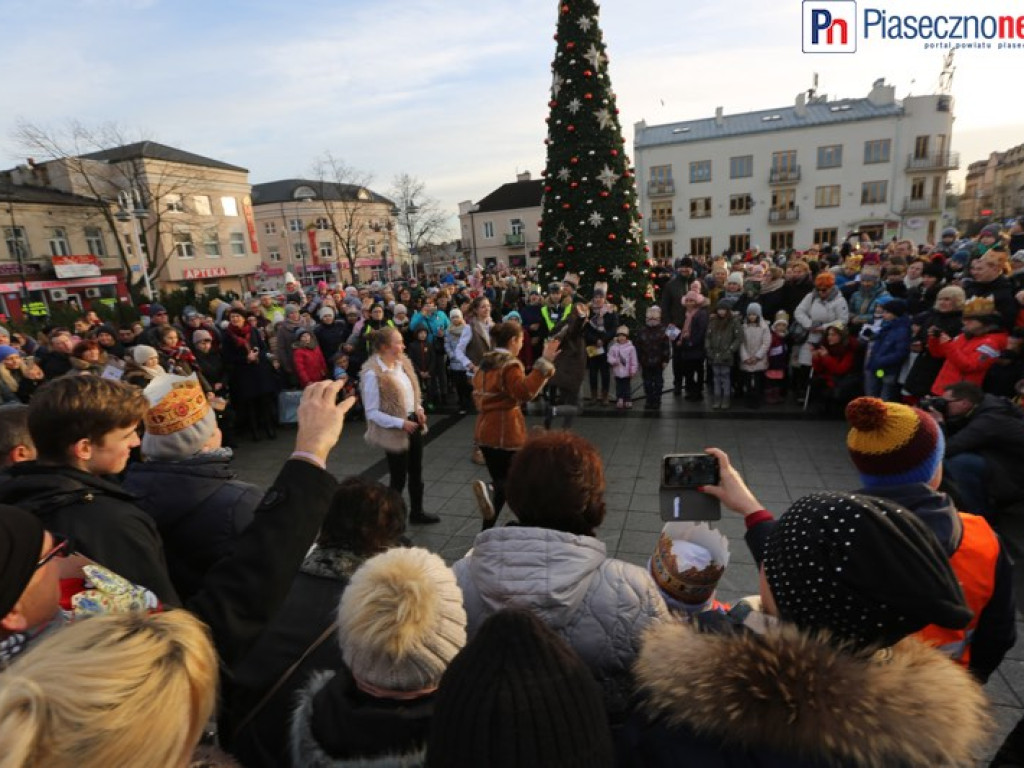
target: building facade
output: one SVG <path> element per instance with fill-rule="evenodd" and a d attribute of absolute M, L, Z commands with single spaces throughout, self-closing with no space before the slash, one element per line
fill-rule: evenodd
<path fill-rule="evenodd" d="M 867 232 L 876 240 L 905 237 L 921 242 L 936 242 L 943 227 L 948 172 L 959 167 L 958 155 L 950 151 L 953 120 L 953 98 L 944 94 L 895 99 L 895 89 L 878 80 L 866 98 L 834 100 L 811 92 L 799 94 L 793 106 L 726 116 L 720 107 L 712 118 L 653 126 L 642 122 L 635 124 L 635 161 L 641 204 L 652 254 L 660 258 L 742 252 L 755 247 L 765 250 L 802 249 L 812 244 L 838 244 L 852 231 Z"/>
<path fill-rule="evenodd" d="M 0 314 L 19 322 L 33 316 L 41 321 L 57 308 L 73 306 L 85 310 L 129 300 L 126 273 L 117 248 L 116 233 L 111 231 L 105 216 L 93 200 L 68 193 L 12 182 L 12 172 L 0 173 L 0 228 L 4 241 L 0 254 Z"/>
<path fill-rule="evenodd" d="M 254 185 L 252 194 L 256 233 L 263 255 L 258 277 L 259 290 L 276 290 L 282 287 L 284 274 L 288 271 L 308 287 L 319 281 L 351 283 L 379 279 L 391 279 L 409 274 L 410 264 L 408 256 L 399 250 L 394 205 L 392 201 L 362 186 L 304 179 L 289 179 Z"/>
<path fill-rule="evenodd" d="M 492 267 L 501 264 L 514 267 L 535 266 L 537 259 L 537 248 L 539 241 L 539 226 L 542 211 L 543 181 L 532 179 L 529 172 L 518 174 L 515 182 L 504 184 L 474 204 L 467 200 L 458 205 L 463 252 L 470 265 Z"/>
<path fill-rule="evenodd" d="M 971 163 L 968 167 L 964 190 L 957 207 L 959 224 L 963 232 L 973 234 L 986 224 L 1024 216 L 1024 143 L 1005 151 L 991 153 L 988 159 Z"/>

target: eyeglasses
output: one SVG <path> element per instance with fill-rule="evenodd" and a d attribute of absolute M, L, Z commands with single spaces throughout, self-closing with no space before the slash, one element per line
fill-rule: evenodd
<path fill-rule="evenodd" d="M 69 538 L 56 534 L 51 534 L 55 545 L 37 562 L 36 569 L 42 568 L 48 563 L 55 558 L 67 558 L 73 551 L 73 545 Z"/>

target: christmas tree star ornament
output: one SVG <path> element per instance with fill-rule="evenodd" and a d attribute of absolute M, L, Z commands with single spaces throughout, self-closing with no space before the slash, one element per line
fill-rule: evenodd
<path fill-rule="evenodd" d="M 588 50 L 584 57 L 591 65 L 594 70 L 598 70 L 604 58 L 603 54 L 598 50 L 597 46 L 592 44 Z"/>
<path fill-rule="evenodd" d="M 595 116 L 601 129 L 606 129 L 614 127 L 613 117 L 607 109 L 602 109 L 595 112 Z"/>
<path fill-rule="evenodd" d="M 568 104 L 567 107 L 570 113 L 574 115 L 578 112 L 582 105 L 581 101 L 577 98 L 573 98 Z"/>
<path fill-rule="evenodd" d="M 621 301 L 622 308 L 621 309 L 621 315 L 629 317 L 636 317 L 636 301 L 631 298 L 623 298 Z"/>
<path fill-rule="evenodd" d="M 625 274 L 624 270 L 621 267 L 617 266 L 611 270 L 611 274 L 612 278 L 616 281 L 621 281 Z"/>
<path fill-rule="evenodd" d="M 616 182 L 620 177 L 618 174 L 607 165 L 605 165 L 601 172 L 597 175 L 598 180 L 606 187 L 610 189 L 614 186 Z"/>
<path fill-rule="evenodd" d="M 571 173 L 569 169 L 565 167 L 561 167 L 557 173 L 557 176 L 559 180 L 564 182 L 569 180 Z"/>
<path fill-rule="evenodd" d="M 590 17 L 583 16 L 578 19 L 577 23 L 579 27 L 584 33 L 588 32 L 593 25 L 593 21 Z"/>
<path fill-rule="evenodd" d="M 563 84 L 563 79 L 559 73 L 555 72 L 552 78 L 551 94 L 553 99 L 557 99 Z"/>
<path fill-rule="evenodd" d="M 594 211 L 589 216 L 588 220 L 591 225 L 595 227 L 599 227 L 603 223 L 604 219 L 603 215 L 596 211 Z"/>

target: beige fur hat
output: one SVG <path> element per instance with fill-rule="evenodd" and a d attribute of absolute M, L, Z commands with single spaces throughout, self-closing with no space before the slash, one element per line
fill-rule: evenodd
<path fill-rule="evenodd" d="M 421 548 L 394 548 L 367 560 L 354 574 L 341 599 L 337 623 L 342 657 L 357 681 L 388 691 L 427 691 L 436 687 L 448 665 L 466 643 L 466 618 L 461 591 L 451 570 L 438 555 Z"/>

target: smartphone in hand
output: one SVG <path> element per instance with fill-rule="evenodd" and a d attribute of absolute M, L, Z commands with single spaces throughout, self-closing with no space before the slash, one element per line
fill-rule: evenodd
<path fill-rule="evenodd" d="M 704 453 L 692 454 L 670 454 L 663 457 L 659 494 L 661 518 L 666 521 L 721 520 L 721 508 L 718 500 L 698 490 L 701 486 L 718 485 L 720 481 L 720 467 L 717 457 Z"/>

